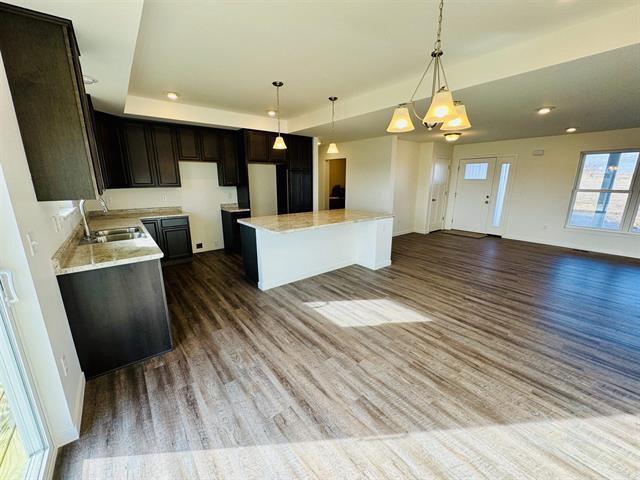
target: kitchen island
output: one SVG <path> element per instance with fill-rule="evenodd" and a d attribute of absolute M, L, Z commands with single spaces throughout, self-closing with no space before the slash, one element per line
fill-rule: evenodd
<path fill-rule="evenodd" d="M 391 247 L 393 218 L 392 214 L 349 210 L 342 209 L 248 218 L 238 220 L 241 230 L 242 253 L 246 276 L 262 290 L 268 289 L 355 264 L 374 270 L 391 265 Z"/>

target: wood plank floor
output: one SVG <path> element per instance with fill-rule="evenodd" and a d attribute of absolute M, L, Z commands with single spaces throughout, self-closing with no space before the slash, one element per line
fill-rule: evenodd
<path fill-rule="evenodd" d="M 494 238 L 473 239 L 435 233 L 427 236 L 411 234 L 393 239 L 393 266 L 374 272 L 357 265 L 261 293 L 242 279 L 239 259 L 217 251 L 198 255 L 193 263 L 164 269 L 176 350 L 152 360 L 87 382 L 81 439 L 61 450 L 55 477 L 67 479 L 585 479 L 639 479 L 640 453 L 640 262 Z"/>

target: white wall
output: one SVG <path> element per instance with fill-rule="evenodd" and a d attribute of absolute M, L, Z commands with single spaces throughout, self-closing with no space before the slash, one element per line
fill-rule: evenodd
<path fill-rule="evenodd" d="M 262 164 L 250 163 L 248 166 L 248 171 L 250 198 L 250 203 L 252 216 L 264 216 L 277 214 L 277 188 L 276 165 L 270 164 Z"/>
<path fill-rule="evenodd" d="M 81 371 L 51 260 L 54 253 L 79 221 L 78 213 L 73 213 L 56 225 L 54 219 L 60 209 L 68 207 L 71 202 L 37 202 L 3 65 L 0 60 L 0 193 L 0 267 L 14 272 L 17 292 L 20 300 L 13 308 L 17 333 L 23 347 L 25 359 L 32 374 L 35 390 L 40 399 L 47 426 L 55 447 L 78 438 L 85 375 Z M 28 251 L 27 234 L 38 243 L 34 256 Z M 65 359 L 67 371 L 63 371 L 61 358 Z"/>
<path fill-rule="evenodd" d="M 416 203 L 416 196 L 418 184 L 419 164 L 419 152 L 420 144 L 408 141 L 398 140 L 398 144 L 395 165 L 393 205 L 394 220 L 393 227 L 393 235 L 399 235 L 409 233 L 414 231 Z"/>
<path fill-rule="evenodd" d="M 107 202 L 109 209 L 123 209 L 180 206 L 186 212 L 190 214 L 190 229 L 194 253 L 223 248 L 222 228 L 220 208 L 220 204 L 227 203 L 235 203 L 237 199 L 235 187 L 222 187 L 218 186 L 217 164 L 208 162 L 180 162 L 181 187 L 175 188 L 138 188 L 107 190 L 103 196 Z M 99 209 L 97 202 L 90 202 L 89 208 L 95 210 Z M 203 249 L 196 249 L 196 243 L 203 243 Z"/>
<path fill-rule="evenodd" d="M 581 153 L 585 151 L 630 148 L 640 148 L 640 128 L 621 130 L 502 141 L 455 146 L 447 220 L 447 225 L 451 225 L 451 219 L 458 163 L 461 159 L 480 156 L 517 155 L 516 175 L 513 179 L 511 198 L 507 199 L 510 210 L 503 237 L 507 238 L 640 258 L 640 236 L 636 235 L 565 228 L 565 223 Z M 532 152 L 537 149 L 544 149 L 544 156 L 533 156 Z"/>
<path fill-rule="evenodd" d="M 393 166 L 395 159 L 398 141 L 396 136 L 384 136 L 375 138 L 342 143 L 338 144 L 340 154 L 326 155 L 326 145 L 320 146 L 319 163 L 319 174 L 321 198 L 319 204 L 321 209 L 327 209 L 328 185 L 328 169 L 326 163 L 327 158 L 346 158 L 346 209 L 361 210 L 389 213 L 393 213 L 394 177 L 395 172 Z"/>

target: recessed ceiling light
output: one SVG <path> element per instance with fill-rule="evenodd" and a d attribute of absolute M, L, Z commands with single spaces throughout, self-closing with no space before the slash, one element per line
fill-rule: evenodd
<path fill-rule="evenodd" d="M 85 85 L 89 85 L 93 84 L 98 83 L 98 80 L 94 78 L 87 75 L 83 75 L 83 82 Z"/>
<path fill-rule="evenodd" d="M 317 144 L 318 146 L 322 145 L 322 144 L 320 140 L 318 140 Z"/>
<path fill-rule="evenodd" d="M 278 113 L 274 110 L 268 110 L 267 113 L 268 116 L 271 117 L 275 117 L 277 114 Z"/>
<path fill-rule="evenodd" d="M 166 96 L 171 100 L 175 101 L 176 100 L 181 96 L 176 92 L 167 92 Z"/>
<path fill-rule="evenodd" d="M 445 140 L 448 142 L 454 142 L 458 140 L 462 135 L 462 133 L 456 132 L 451 132 L 453 133 L 448 133 L 444 134 Z"/>
<path fill-rule="evenodd" d="M 577 128 L 575 127 L 570 127 L 565 130 L 568 133 L 573 133 L 577 131 Z"/>
<path fill-rule="evenodd" d="M 553 106 L 545 106 L 538 109 L 537 112 L 540 115 L 545 115 L 551 112 L 551 111 L 556 108 Z"/>

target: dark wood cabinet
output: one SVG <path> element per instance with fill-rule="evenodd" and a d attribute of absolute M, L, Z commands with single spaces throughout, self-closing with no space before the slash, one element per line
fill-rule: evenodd
<path fill-rule="evenodd" d="M 219 162 L 222 158 L 221 154 L 223 149 L 221 131 L 216 129 L 200 129 L 201 153 L 201 160 L 207 162 Z"/>
<path fill-rule="evenodd" d="M 235 211 L 223 210 L 221 212 L 223 233 L 224 247 L 225 251 L 229 253 L 241 253 L 241 247 L 240 226 L 237 222 L 238 219 L 251 217 L 251 213 L 249 210 Z"/>
<path fill-rule="evenodd" d="M 123 127 L 123 139 L 126 163 L 128 168 L 130 187 L 175 187 L 180 186 L 180 181 L 178 161 L 174 151 L 172 126 L 142 122 L 132 122 L 126 121 Z"/>
<path fill-rule="evenodd" d="M 148 261 L 58 276 L 58 282 L 81 367 L 86 376 L 90 378 L 171 350 L 172 346 L 169 317 L 161 268 L 158 260 Z"/>
<path fill-rule="evenodd" d="M 99 169 L 90 109 L 84 88 L 79 60 L 79 52 L 71 21 L 0 2 L 0 48 L 20 132 L 36 196 L 39 201 L 73 200 L 95 198 L 97 181 L 94 175 L 94 163 Z"/>
<path fill-rule="evenodd" d="M 129 185 L 128 173 L 126 168 L 122 149 L 121 128 L 121 122 L 119 117 L 100 112 L 94 112 L 96 138 L 98 147 L 104 186 L 107 189 L 127 188 Z"/>
<path fill-rule="evenodd" d="M 245 147 L 246 161 L 249 163 L 256 162 L 261 163 L 265 163 L 269 162 L 269 132 L 250 130 L 245 130 Z"/>
<path fill-rule="evenodd" d="M 288 152 L 287 159 L 288 167 L 292 170 L 300 170 L 311 171 L 313 162 L 312 151 L 312 138 L 298 135 L 288 135 Z"/>
<path fill-rule="evenodd" d="M 152 187 L 156 186 L 155 173 L 151 149 L 149 147 L 145 124 L 136 122 L 124 122 L 123 135 L 125 156 L 128 167 L 129 179 L 129 186 L 134 187 Z"/>
<path fill-rule="evenodd" d="M 234 131 L 221 131 L 219 135 L 219 140 L 221 144 L 221 153 L 220 158 L 217 164 L 218 172 L 218 181 L 220 186 L 234 186 L 238 185 L 240 180 L 238 142 L 238 134 Z"/>
<path fill-rule="evenodd" d="M 167 187 L 180 186 L 179 166 L 176 157 L 174 148 L 172 127 L 161 124 L 150 124 L 148 128 L 151 144 L 153 151 L 157 175 L 156 178 L 156 186 Z"/>
<path fill-rule="evenodd" d="M 143 219 L 142 222 L 153 239 L 164 254 L 162 261 L 162 265 L 168 265 L 190 261 L 193 254 L 190 233 L 189 220 L 187 216 L 182 217 L 169 217 L 163 218 Z"/>
<path fill-rule="evenodd" d="M 312 171 L 303 171 L 289 170 L 289 176 L 288 180 L 289 190 L 289 213 L 294 213 L 311 211 L 313 208 L 312 187 Z"/>
<path fill-rule="evenodd" d="M 178 161 L 201 161 L 200 143 L 198 131 L 197 127 L 183 126 L 177 126 L 175 130 Z"/>

